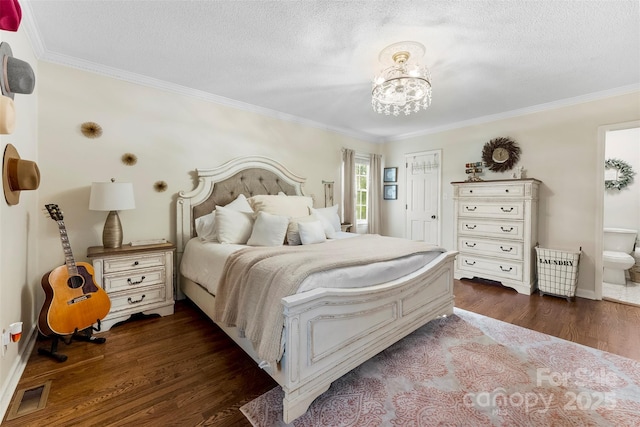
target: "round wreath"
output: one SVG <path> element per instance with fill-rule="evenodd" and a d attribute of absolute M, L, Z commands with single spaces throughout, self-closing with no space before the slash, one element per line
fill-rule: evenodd
<path fill-rule="evenodd" d="M 620 190 L 625 187 L 632 182 L 635 173 L 632 168 L 629 164 L 621 160 L 617 159 L 609 159 L 605 161 L 605 169 L 618 169 L 618 180 L 605 180 L 605 189 L 615 189 Z"/>
<path fill-rule="evenodd" d="M 498 172 L 508 171 L 508 170 L 512 169 L 519 160 L 521 150 L 520 149 L 516 142 L 509 138 L 503 137 L 499 137 L 491 140 L 484 145 L 482 152 L 482 159 L 483 161 L 491 171 Z M 495 149 L 500 147 L 505 148 L 509 153 L 509 157 L 504 163 L 498 163 L 493 160 L 493 153 Z"/>

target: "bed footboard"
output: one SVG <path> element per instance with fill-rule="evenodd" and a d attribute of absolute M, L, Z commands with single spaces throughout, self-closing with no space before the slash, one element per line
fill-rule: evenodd
<path fill-rule="evenodd" d="M 284 380 L 280 382 L 284 390 L 283 413 L 284 422 L 289 423 L 305 413 L 313 400 L 329 388 L 332 382 L 436 317 L 452 314 L 454 305 L 453 288 L 453 262 L 457 252 L 452 251 L 443 254 L 432 263 L 403 278 L 380 285 L 361 289 L 320 289 L 290 296 L 283 299 L 285 322 L 286 345 L 285 356 L 280 367 L 284 372 Z"/>

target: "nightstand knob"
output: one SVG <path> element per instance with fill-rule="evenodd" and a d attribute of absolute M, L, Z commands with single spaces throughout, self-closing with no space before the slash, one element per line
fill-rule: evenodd
<path fill-rule="evenodd" d="M 136 261 L 132 264 L 135 266 L 139 265 L 139 263 L 140 262 Z"/>
<path fill-rule="evenodd" d="M 128 303 L 130 304 L 134 304 L 142 302 L 145 297 L 144 293 L 139 300 L 132 300 L 130 296 L 128 299 Z"/>
<path fill-rule="evenodd" d="M 130 279 L 132 278 L 127 278 L 127 281 L 129 285 L 135 285 L 139 284 L 143 282 L 145 278 L 145 276 L 141 276 L 141 279 L 138 281 L 134 282 Z"/>

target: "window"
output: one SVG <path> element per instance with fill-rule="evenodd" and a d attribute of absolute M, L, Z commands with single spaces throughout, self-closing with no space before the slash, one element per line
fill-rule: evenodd
<path fill-rule="evenodd" d="M 355 208 L 356 210 L 356 225 L 366 225 L 368 221 L 368 203 L 369 199 L 368 195 L 369 183 L 370 162 L 368 158 L 356 158 L 355 163 L 356 200 Z"/>

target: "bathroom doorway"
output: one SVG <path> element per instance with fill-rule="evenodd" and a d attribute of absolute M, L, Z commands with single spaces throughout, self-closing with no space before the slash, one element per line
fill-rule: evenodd
<path fill-rule="evenodd" d="M 596 242 L 597 253 L 601 253 L 604 249 L 604 228 L 623 228 L 637 231 L 636 247 L 640 247 L 640 201 L 640 121 L 636 121 L 600 127 L 599 134 L 598 161 L 597 176 L 599 183 L 598 201 L 601 205 L 600 214 L 597 219 Z M 626 272 L 626 284 L 607 283 L 602 276 L 602 257 L 596 261 L 596 297 L 640 306 L 640 279 Z M 604 189 L 603 176 L 609 179 L 616 179 L 610 176 L 613 171 L 603 165 L 607 159 L 617 164 L 619 160 L 630 166 L 636 174 L 631 182 L 624 189 Z"/>

